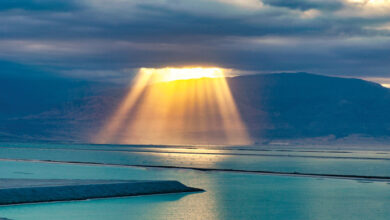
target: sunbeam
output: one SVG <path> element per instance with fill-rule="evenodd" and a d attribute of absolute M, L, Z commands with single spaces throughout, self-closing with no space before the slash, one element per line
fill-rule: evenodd
<path fill-rule="evenodd" d="M 202 68 L 165 68 L 159 69 L 141 68 L 126 97 L 98 135 L 94 139 L 95 143 L 147 144 L 180 145 L 186 144 L 201 145 L 246 145 L 251 143 L 245 126 L 241 118 L 225 77 L 224 69 L 218 68 Z"/>

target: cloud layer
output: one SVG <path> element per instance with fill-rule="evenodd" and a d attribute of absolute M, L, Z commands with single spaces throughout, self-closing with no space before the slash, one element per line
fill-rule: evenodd
<path fill-rule="evenodd" d="M 143 67 L 153 67 L 195 65 L 209 65 L 255 72 L 302 71 L 339 75 L 363 77 L 388 77 L 390 65 L 390 0 L 243 0 L 114 0 L 110 1 L 98 0 L 3 0 L 0 4 L 0 60 L 32 65 L 57 73 L 71 76 L 93 78 L 117 77 L 122 74 L 129 74 L 128 70 Z"/>

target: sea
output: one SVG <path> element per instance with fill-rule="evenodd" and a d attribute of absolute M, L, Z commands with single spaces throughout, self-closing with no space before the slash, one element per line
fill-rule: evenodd
<path fill-rule="evenodd" d="M 390 219 L 390 147 L 350 146 L 325 146 L 312 145 L 298 146 L 169 146 L 147 145 L 105 145 L 50 143 L 0 143 L 0 178 L 49 179 L 101 179 L 140 180 L 177 180 L 188 186 L 204 189 L 205 192 L 167 194 L 77 201 L 55 202 L 0 206 L 0 219 L 25 220 L 56 220 L 83 219 L 100 220 L 123 219 L 233 219 L 287 219 L 291 220 L 344 219 Z"/>

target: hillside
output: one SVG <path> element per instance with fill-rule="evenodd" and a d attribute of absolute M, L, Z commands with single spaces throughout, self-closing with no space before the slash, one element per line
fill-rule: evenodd
<path fill-rule="evenodd" d="M 278 74 L 267 74 L 240 76 L 227 79 L 236 101 L 237 105 L 253 139 L 259 143 L 275 140 L 303 139 L 321 137 L 341 138 L 356 135 L 374 138 L 390 137 L 390 90 L 383 87 L 378 84 L 357 79 L 331 77 L 304 73 L 282 73 Z M 61 79 L 39 80 L 22 80 L 14 78 L 8 78 L 0 81 L 0 140 L 46 140 L 88 142 L 88 138 L 100 128 L 109 115 L 113 112 L 127 90 L 126 86 L 116 84 L 87 82 Z"/>

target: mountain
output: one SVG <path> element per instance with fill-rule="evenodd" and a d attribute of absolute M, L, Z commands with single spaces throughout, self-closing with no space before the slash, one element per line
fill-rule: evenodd
<path fill-rule="evenodd" d="M 390 135 L 390 116 L 387 112 L 390 108 L 390 90 L 378 84 L 357 79 L 331 77 L 304 73 L 282 73 L 278 74 L 257 75 L 236 77 L 228 80 L 240 110 L 253 137 L 262 137 L 268 139 L 283 139 L 306 138 L 329 136 L 340 138 L 352 135 L 359 135 L 371 137 L 381 137 Z"/>
<path fill-rule="evenodd" d="M 324 139 L 342 139 L 348 137 L 358 136 L 376 139 L 385 138 L 390 138 L 390 90 L 375 83 L 357 79 L 333 77 L 304 73 L 281 73 L 277 74 L 263 74 L 232 77 L 227 80 L 239 110 L 253 140 L 260 143 L 278 140 L 312 139 L 327 137 Z M 52 78 L 43 80 L 2 77 L 0 81 L 0 140 L 45 140 L 87 142 L 91 136 L 96 133 L 116 108 L 128 89 L 125 85 L 97 82 Z"/>
<path fill-rule="evenodd" d="M 109 83 L 102 83 L 52 77 L 40 79 L 41 78 L 25 78 L 2 76 L 0 79 L 0 140 L 51 140 L 74 141 L 85 141 L 87 137 L 83 133 L 89 125 L 89 123 L 104 117 L 109 113 L 105 111 L 105 101 L 109 97 L 105 97 L 105 93 L 113 95 L 115 94 L 116 87 Z M 119 96 L 122 89 L 116 94 Z"/>

